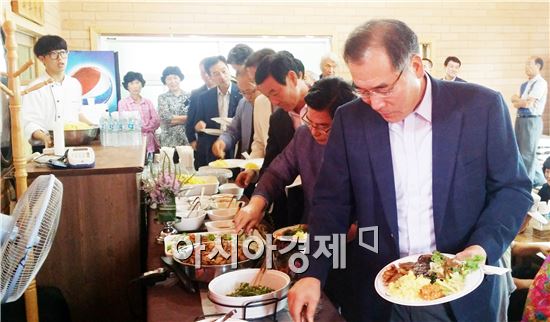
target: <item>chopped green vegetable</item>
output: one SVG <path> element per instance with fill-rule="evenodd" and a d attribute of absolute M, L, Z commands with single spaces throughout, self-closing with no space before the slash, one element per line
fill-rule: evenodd
<path fill-rule="evenodd" d="M 468 273 L 476 270 L 479 269 L 479 264 L 485 261 L 485 257 L 478 255 L 474 256 L 474 257 L 466 259 L 463 266 L 463 274 L 468 274 Z"/>
<path fill-rule="evenodd" d="M 240 283 L 240 285 L 231 293 L 227 294 L 227 296 L 238 297 L 244 297 L 260 295 L 266 294 L 274 291 L 274 290 L 268 287 L 260 285 L 256 286 L 253 286 L 248 283 Z"/>
<path fill-rule="evenodd" d="M 437 264 L 442 264 L 445 260 L 444 256 L 438 251 L 434 251 L 431 257 L 431 261 Z"/>

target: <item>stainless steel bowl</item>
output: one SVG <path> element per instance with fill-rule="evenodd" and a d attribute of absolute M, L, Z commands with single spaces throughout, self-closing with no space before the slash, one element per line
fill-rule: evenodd
<path fill-rule="evenodd" d="M 65 142 L 65 146 L 79 146 L 88 145 L 97 137 L 99 130 L 98 126 L 94 128 L 77 130 L 64 130 Z M 53 140 L 53 131 L 50 131 L 50 136 L 51 134 Z"/>
<path fill-rule="evenodd" d="M 200 268 L 196 268 L 194 264 L 186 263 L 174 257 L 173 260 L 180 264 L 185 273 L 191 280 L 195 281 L 208 283 L 216 277 L 233 270 L 244 268 L 253 268 L 257 266 L 257 260 L 248 259 L 237 263 L 237 268 L 231 268 L 232 264 L 218 265 L 200 265 Z"/>

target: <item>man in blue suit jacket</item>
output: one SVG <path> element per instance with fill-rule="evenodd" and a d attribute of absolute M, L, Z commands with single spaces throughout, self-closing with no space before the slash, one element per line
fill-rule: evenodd
<path fill-rule="evenodd" d="M 236 85 L 231 82 L 231 78 L 225 58 L 222 56 L 215 56 L 205 59 L 204 63 L 205 69 L 212 80 L 217 85 L 199 96 L 197 107 L 197 115 L 195 128 L 198 132 L 197 145 L 197 167 L 203 166 L 217 159 L 212 153 L 211 148 L 218 136 L 200 132 L 203 129 L 220 129 L 220 125 L 212 120 L 212 118 L 219 117 L 227 117 L 231 118 L 235 116 L 237 106 L 239 101 L 242 97 Z M 234 147 L 227 152 L 228 158 L 232 158 L 234 154 Z M 221 109 L 220 101 L 224 107 Z"/>
<path fill-rule="evenodd" d="M 530 183 L 519 155 L 507 108 L 499 93 L 474 84 L 438 81 L 424 72 L 416 35 L 405 23 L 394 20 L 374 20 L 361 25 L 349 36 L 345 46 L 344 57 L 361 98 L 342 106 L 336 114 L 314 196 L 312 218 L 309 229 L 312 240 L 308 266 L 303 278 L 289 292 L 289 308 L 295 321 L 302 320 L 302 311 L 306 305 L 306 319 L 312 321 L 320 293 L 321 284 L 325 279 L 331 262 L 330 258 L 310 256 L 320 247 L 315 236 L 346 233 L 351 218 L 356 217 L 360 228 L 377 227 L 377 252 L 355 245 L 347 261 L 354 274 L 355 288 L 350 291 L 357 300 L 357 321 L 497 321 L 498 285 L 496 276 L 485 276 L 481 285 L 470 294 L 444 305 L 417 307 L 394 305 L 382 299 L 374 290 L 375 276 L 384 266 L 400 257 L 437 250 L 457 255 L 460 260 L 476 255 L 485 256 L 487 264 L 494 265 L 514 238 L 531 204 Z M 372 232 L 363 236 L 372 246 Z"/>

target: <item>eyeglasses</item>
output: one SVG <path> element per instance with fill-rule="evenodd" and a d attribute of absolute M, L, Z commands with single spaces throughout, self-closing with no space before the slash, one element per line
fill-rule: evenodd
<path fill-rule="evenodd" d="M 327 125 L 318 125 L 313 123 L 307 118 L 307 114 L 304 114 L 302 118 L 303 123 L 311 129 L 314 129 L 319 131 L 325 134 L 328 134 L 331 129 L 331 126 Z"/>
<path fill-rule="evenodd" d="M 255 89 L 251 89 L 253 90 L 241 91 L 240 90 L 240 94 L 244 96 L 250 96 L 256 93 L 257 90 Z"/>
<path fill-rule="evenodd" d="M 402 75 L 404 71 L 404 67 L 395 80 L 392 84 L 382 89 L 369 90 L 365 90 L 357 88 L 357 93 L 364 99 L 370 99 L 374 96 L 376 96 L 380 98 L 386 98 L 390 97 L 393 93 L 396 85 Z"/>
<path fill-rule="evenodd" d="M 69 52 L 66 50 L 59 50 L 55 51 L 50 51 L 50 52 L 46 54 L 50 59 L 55 60 L 59 58 L 60 57 L 63 59 L 67 57 Z"/>

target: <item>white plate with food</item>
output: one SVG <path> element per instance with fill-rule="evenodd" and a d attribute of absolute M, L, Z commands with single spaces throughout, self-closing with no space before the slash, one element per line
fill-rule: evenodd
<path fill-rule="evenodd" d="M 453 260 L 454 255 L 435 252 L 431 254 L 422 254 L 408 256 L 397 260 L 385 266 L 377 275 L 375 281 L 375 289 L 380 296 L 389 302 L 409 306 L 426 306 L 440 304 L 452 301 L 467 295 L 478 287 L 483 280 L 484 274 L 480 266 L 484 259 L 478 258 L 469 259 L 464 262 Z"/>
<path fill-rule="evenodd" d="M 228 125 L 232 122 L 232 118 L 226 117 L 214 117 L 210 119 L 219 124 L 224 125 Z"/>
<path fill-rule="evenodd" d="M 247 160 L 239 159 L 218 159 L 220 160 L 213 161 L 208 164 L 210 167 L 215 168 L 223 168 L 227 169 L 236 168 L 240 168 L 244 161 L 246 161 Z"/>
<path fill-rule="evenodd" d="M 293 226 L 285 227 L 281 228 L 273 232 L 273 237 L 278 240 L 291 242 L 292 241 L 304 242 L 307 241 L 308 235 L 308 231 L 307 224 L 298 224 Z"/>
<path fill-rule="evenodd" d="M 249 169 L 258 170 L 262 167 L 264 160 L 263 158 L 252 158 L 254 159 L 249 159 L 243 160 L 243 161 L 240 167 L 244 169 Z"/>
<path fill-rule="evenodd" d="M 209 135 L 218 136 L 222 134 L 224 132 L 220 129 L 204 128 L 206 129 L 202 129 L 198 131 Z"/>

